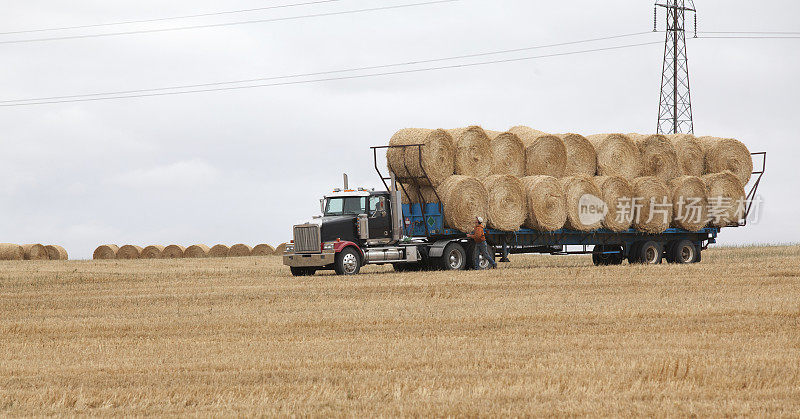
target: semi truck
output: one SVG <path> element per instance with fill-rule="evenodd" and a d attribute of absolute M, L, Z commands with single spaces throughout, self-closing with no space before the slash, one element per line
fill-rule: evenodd
<path fill-rule="evenodd" d="M 320 200 L 321 214 L 308 222 L 293 226 L 293 239 L 287 244 L 282 260 L 294 276 L 310 276 L 321 270 L 332 270 L 341 275 L 356 275 L 364 265 L 392 265 L 396 271 L 486 269 L 490 262 L 476 255 L 475 245 L 464 232 L 445 227 L 442 199 L 420 204 L 411 199 L 403 200 L 402 195 L 409 196 L 406 185 L 420 186 L 426 183 L 427 175 L 414 178 L 397 178 L 393 172 L 385 176 L 378 163 L 378 151 L 395 147 L 414 147 L 422 155 L 423 144 L 371 147 L 375 169 L 385 189 L 350 188 L 345 173 L 343 188 L 336 188 Z M 490 253 L 501 262 L 507 262 L 512 254 L 591 255 L 594 265 L 620 265 L 626 260 L 631 264 L 690 263 L 702 261 L 702 252 L 715 242 L 723 228 L 707 227 L 695 232 L 672 227 L 659 234 L 650 234 L 631 229 L 621 232 L 600 229 L 588 232 L 566 229 L 548 232 L 522 228 L 513 232 L 486 228 L 485 234 Z M 743 219 L 725 227 L 742 227 L 746 225 L 766 165 L 766 152 L 751 153 L 761 159 L 760 169 L 753 171 L 754 180 L 746 198 L 747 205 Z"/>

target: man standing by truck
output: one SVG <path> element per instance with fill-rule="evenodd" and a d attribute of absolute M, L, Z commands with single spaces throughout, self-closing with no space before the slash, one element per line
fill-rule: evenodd
<path fill-rule="evenodd" d="M 488 260 L 492 269 L 497 268 L 497 264 L 494 260 L 493 256 L 489 254 L 483 227 L 483 219 L 480 217 L 476 217 L 473 233 L 466 235 L 475 241 L 476 251 L 474 256 L 475 260 L 474 266 L 478 269 L 480 269 L 480 258 L 481 256 Z"/>

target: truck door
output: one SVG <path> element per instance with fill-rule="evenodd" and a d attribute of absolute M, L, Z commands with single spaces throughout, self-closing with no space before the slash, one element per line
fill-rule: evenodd
<path fill-rule="evenodd" d="M 369 235 L 370 239 L 392 239 L 391 213 L 389 195 L 376 195 L 369 198 L 368 214 L 369 220 Z"/>

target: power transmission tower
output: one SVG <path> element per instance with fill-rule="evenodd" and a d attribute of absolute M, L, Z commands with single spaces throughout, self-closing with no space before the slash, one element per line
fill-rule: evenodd
<path fill-rule="evenodd" d="M 697 18 L 693 0 L 688 0 L 689 6 L 686 5 L 687 0 L 664 0 L 664 3 L 656 3 L 654 14 L 654 32 L 656 28 L 658 7 L 662 7 L 666 10 L 667 18 L 665 49 L 663 66 L 659 109 L 658 126 L 657 130 L 659 134 L 687 133 L 691 135 L 694 131 L 692 112 L 688 63 L 685 34 L 685 15 L 687 11 L 695 13 L 695 37 L 697 32 Z"/>

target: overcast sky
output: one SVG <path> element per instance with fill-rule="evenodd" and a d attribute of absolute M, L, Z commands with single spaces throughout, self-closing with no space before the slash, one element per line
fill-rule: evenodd
<path fill-rule="evenodd" d="M 320 196 L 340 184 L 342 171 L 350 174 L 351 184 L 379 187 L 368 146 L 385 144 L 396 130 L 405 127 L 449 128 L 476 124 L 499 131 L 521 123 L 547 132 L 654 132 L 656 123 L 663 45 L 650 46 L 476 67 L 371 78 L 174 96 L 0 108 L 0 242 L 63 244 L 74 258 L 89 258 L 96 244 L 278 243 L 290 239 L 291 225 L 318 213 Z M 654 6 L 651 1 L 583 1 L 463 0 L 457 2 L 365 13 L 179 31 L 30 43 L 0 43 L 0 100 L 79 94 L 275 76 L 411 61 L 651 31 Z M 688 41 L 696 134 L 737 137 L 754 151 L 769 151 L 767 173 L 760 190 L 765 202 L 759 224 L 723 232 L 721 243 L 797 242 L 799 235 L 797 165 L 800 152 L 797 124 L 800 64 L 800 40 L 701 39 Z M 0 32 L 166 17 L 300 2 L 244 0 L 48 1 L 3 2 Z M 701 31 L 799 31 L 800 1 L 762 1 L 756 9 L 750 1 L 696 0 Z M 337 2 L 267 11 L 67 31 L 0 35 L 0 41 L 266 19 L 419 2 L 415 0 L 342 0 Z M 663 32 L 616 40 L 493 56 L 487 59 L 519 57 L 663 40 Z M 488 57 L 433 64 L 474 63 Z"/>

